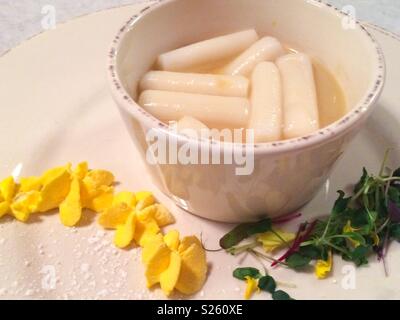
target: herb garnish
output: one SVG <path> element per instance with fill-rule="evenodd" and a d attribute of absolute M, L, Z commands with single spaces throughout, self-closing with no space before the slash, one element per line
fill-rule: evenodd
<path fill-rule="evenodd" d="M 400 168 L 385 175 L 387 152 L 379 173 L 375 176 L 371 174 L 364 168 L 361 178 L 356 184 L 352 194 L 347 197 L 343 191 L 338 191 L 339 195 L 328 219 L 318 220 L 313 231 L 300 245 L 300 249 L 295 252 L 296 256 L 292 258 L 294 253 L 285 258 L 290 267 L 290 260 L 296 260 L 300 257 L 309 258 L 304 250 L 319 252 L 319 255 L 312 257 L 310 261 L 317 258 L 325 260 L 330 249 L 334 253 L 340 254 L 344 260 L 354 262 L 358 267 L 368 263 L 368 259 L 372 253 L 376 253 L 379 260 L 384 261 L 390 240 L 400 240 Z M 385 273 L 388 273 L 385 266 Z"/>
<path fill-rule="evenodd" d="M 299 270 L 309 267 L 313 261 L 315 268 L 315 275 L 322 280 L 331 271 L 332 263 L 332 254 L 339 254 L 344 260 L 353 262 L 357 266 L 368 264 L 369 258 L 374 255 L 383 263 L 386 276 L 387 274 L 385 259 L 390 242 L 395 240 L 400 242 L 400 169 L 390 170 L 386 168 L 389 151 L 387 151 L 380 169 L 377 175 L 370 174 L 364 167 L 361 177 L 354 187 L 352 193 L 347 195 L 344 191 L 339 190 L 337 199 L 328 217 L 300 224 L 296 234 L 289 243 L 281 236 L 285 232 L 279 232 L 272 227 L 276 224 L 283 224 L 299 216 L 298 214 L 273 220 L 267 219 L 254 223 L 241 224 L 224 236 L 220 241 L 220 246 L 228 252 L 235 255 L 244 252 L 249 252 L 258 257 L 271 262 L 271 266 L 283 265 L 293 269 Z M 235 270 L 234 276 L 242 280 L 257 279 L 259 289 L 270 292 L 274 300 L 283 299 L 292 299 L 284 292 L 276 289 L 276 282 L 270 275 L 262 276 L 255 268 L 240 268 Z M 286 252 L 277 259 L 255 249 L 260 246 L 260 236 L 261 232 L 266 237 L 275 236 L 274 241 L 281 240 L 280 246 L 287 246 Z M 254 236 L 256 240 L 241 246 L 236 246 L 243 240 Z"/>

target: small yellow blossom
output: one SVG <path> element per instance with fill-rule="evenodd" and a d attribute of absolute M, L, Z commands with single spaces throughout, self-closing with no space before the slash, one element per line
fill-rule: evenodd
<path fill-rule="evenodd" d="M 246 281 L 246 287 L 244 295 L 244 298 L 247 300 L 251 298 L 254 292 L 259 292 L 258 284 L 258 280 L 249 276 L 247 276 L 245 277 Z"/>
<path fill-rule="evenodd" d="M 380 239 L 377 233 L 373 233 L 372 236 L 374 243 L 375 246 L 378 246 L 380 242 Z"/>
<path fill-rule="evenodd" d="M 328 255 L 328 259 L 327 261 L 323 260 L 318 260 L 315 266 L 315 274 L 318 279 L 322 279 L 326 278 L 331 271 L 332 267 L 333 260 L 331 251 L 329 251 Z"/>
<path fill-rule="evenodd" d="M 346 225 L 343 228 L 343 233 L 347 233 L 354 232 L 358 231 L 359 229 L 354 228 L 351 226 L 351 222 L 352 221 L 348 220 Z M 360 242 L 356 240 L 349 238 L 350 243 L 356 248 L 359 246 L 360 246 Z"/>
<path fill-rule="evenodd" d="M 207 267 L 205 252 L 201 245 L 200 241 L 195 237 L 184 237 L 181 242 L 175 237 L 180 234 L 176 231 L 172 231 L 164 238 L 159 234 L 148 237 L 143 247 L 142 256 L 142 260 L 146 268 L 145 274 L 148 288 L 158 283 L 166 296 L 170 295 L 175 288 L 182 293 L 187 294 L 192 294 L 198 291 L 203 285 L 206 279 Z M 166 242 L 166 239 L 174 238 L 174 243 L 179 243 L 178 249 L 175 245 L 170 247 Z"/>
<path fill-rule="evenodd" d="M 295 234 L 293 233 L 284 232 L 284 231 L 278 229 L 273 231 L 276 231 L 274 232 L 266 232 L 258 235 L 257 237 L 257 241 L 261 242 L 265 251 L 268 252 L 272 252 L 283 247 L 294 240 L 295 238 Z M 283 239 L 284 241 L 281 240 Z"/>
<path fill-rule="evenodd" d="M 72 171 L 71 164 L 46 170 L 40 177 L 20 177 L 20 183 L 16 183 L 12 176 L 0 181 L 0 217 L 6 214 L 11 214 L 18 220 L 26 222 L 32 213 L 46 212 L 55 208 L 59 208 L 61 222 L 66 226 L 74 226 L 80 221 L 83 209 L 91 209 L 99 214 L 98 221 L 100 225 L 107 229 L 115 229 L 114 244 L 120 248 L 127 248 L 133 240 L 143 248 L 142 258 L 146 268 L 146 277 L 148 288 L 158 283 L 165 295 L 169 296 L 175 289 L 185 294 L 192 294 L 198 291 L 205 283 L 207 271 L 207 264 L 205 250 L 197 237 L 191 236 L 180 239 L 179 231 L 173 230 L 163 235 L 161 227 L 174 223 L 175 219 L 169 210 L 161 204 L 157 203 L 152 193 L 148 191 L 142 191 L 135 193 L 125 191 L 114 194 L 114 177 L 112 173 L 104 170 L 90 170 L 86 162 L 81 162 Z"/>

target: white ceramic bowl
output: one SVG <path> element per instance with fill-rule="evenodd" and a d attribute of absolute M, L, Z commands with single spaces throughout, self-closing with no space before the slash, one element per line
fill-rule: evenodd
<path fill-rule="evenodd" d="M 215 165 L 199 164 L 148 164 L 148 170 L 159 188 L 174 199 L 179 206 L 194 214 L 214 220 L 230 222 L 239 222 L 257 219 L 263 216 L 276 216 L 294 212 L 310 200 L 328 177 L 335 163 L 339 159 L 349 142 L 359 131 L 370 114 L 383 88 L 385 73 L 384 57 L 378 44 L 360 23 L 356 22 L 353 28 L 348 28 L 349 18 L 331 6 L 317 1 L 288 0 L 165 0 L 147 7 L 124 24 L 114 39 L 109 56 L 109 80 L 112 94 L 133 140 L 145 159 L 150 142 L 146 138 L 149 131 L 161 135 L 180 147 L 186 144 L 201 151 L 208 147 L 213 151 L 222 153 L 229 147 L 236 153 L 242 152 L 247 145 L 220 144 L 192 139 L 169 132 L 166 126 L 136 104 L 138 82 L 145 72 L 151 68 L 158 54 L 197 41 L 249 28 L 256 28 L 259 34 L 275 36 L 282 41 L 319 59 L 335 76 L 343 88 L 350 109 L 344 117 L 332 124 L 308 136 L 274 143 L 255 144 L 254 149 L 254 172 L 250 175 L 236 175 L 236 164 Z"/>

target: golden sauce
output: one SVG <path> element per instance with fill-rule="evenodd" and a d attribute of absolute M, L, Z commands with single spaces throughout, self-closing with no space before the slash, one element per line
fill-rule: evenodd
<path fill-rule="evenodd" d="M 322 128 L 327 126 L 344 116 L 347 111 L 347 106 L 345 96 L 343 90 L 337 80 L 329 70 L 323 65 L 317 61 L 313 61 L 315 83 L 316 85 L 319 113 L 320 127 Z"/>

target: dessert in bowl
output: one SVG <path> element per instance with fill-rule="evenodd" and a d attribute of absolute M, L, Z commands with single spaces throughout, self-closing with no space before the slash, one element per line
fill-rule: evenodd
<path fill-rule="evenodd" d="M 330 172 L 350 141 L 360 130 L 373 109 L 383 87 L 385 74 L 384 59 L 378 44 L 362 26 L 334 8 L 316 1 L 292 0 L 166 0 L 148 7 L 124 24 L 114 39 L 109 56 L 109 76 L 111 91 L 134 143 L 141 152 L 156 185 L 180 206 L 191 213 L 217 221 L 235 222 L 250 221 L 265 216 L 273 217 L 294 212 L 310 200 L 329 176 Z M 192 135 L 202 129 L 214 129 L 245 132 L 245 137 L 220 139 L 212 134 L 208 137 Z M 292 105 L 304 105 L 308 121 L 298 121 L 305 115 Z M 267 41 L 275 53 L 270 55 L 250 54 L 266 51 Z M 273 122 L 259 121 L 274 118 L 279 113 L 279 120 Z M 260 107 L 265 100 L 270 108 L 266 111 Z"/>

